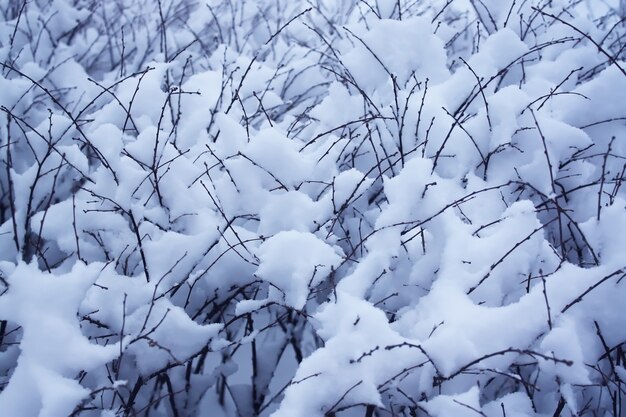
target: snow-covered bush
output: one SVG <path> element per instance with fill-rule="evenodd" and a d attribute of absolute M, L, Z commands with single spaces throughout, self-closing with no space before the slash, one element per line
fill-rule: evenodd
<path fill-rule="evenodd" d="M 14 417 L 111 416 L 434 416 L 621 415 L 625 391 L 626 295 L 626 195 L 621 186 L 626 174 L 626 3 L 616 0 L 311 0 L 307 2 L 264 0 L 113 0 L 0 0 L 0 415 Z"/>

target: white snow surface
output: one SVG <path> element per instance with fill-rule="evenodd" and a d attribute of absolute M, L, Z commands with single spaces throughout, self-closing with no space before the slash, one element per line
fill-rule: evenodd
<path fill-rule="evenodd" d="M 117 0 L 0 1 L 0 417 L 243 416 L 284 417 L 473 416 L 625 416 L 626 280 L 626 191 L 621 187 L 626 179 L 626 3 L 622 0 L 373 0 L 257 1 Z"/>

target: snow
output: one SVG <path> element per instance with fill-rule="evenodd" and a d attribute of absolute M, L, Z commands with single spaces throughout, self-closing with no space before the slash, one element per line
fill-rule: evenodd
<path fill-rule="evenodd" d="M 355 47 L 343 57 L 342 61 L 358 84 L 370 88 L 380 87 L 389 80 L 389 74 L 396 76 L 399 85 L 405 85 L 410 77 L 414 76 L 420 79 L 430 78 L 436 82 L 446 78 L 448 74 L 446 66 L 446 57 L 442 41 L 432 33 L 431 24 L 426 18 L 412 18 L 403 21 L 391 20 L 379 20 L 372 23 L 364 34 L 358 31 L 353 34 Z M 394 38 L 393 42 L 387 41 Z"/>
<path fill-rule="evenodd" d="M 258 230 L 259 234 L 263 236 L 271 236 L 279 232 L 284 231 L 311 232 L 314 225 L 322 216 L 320 204 L 312 200 L 307 194 L 297 191 L 289 191 L 281 194 L 272 194 L 266 203 L 261 209 L 259 213 L 261 218 Z M 281 213 L 281 216 L 275 216 L 274 213 Z"/>
<path fill-rule="evenodd" d="M 116 353 L 116 346 L 99 346 L 90 342 L 81 332 L 76 315 L 78 307 L 87 290 L 97 278 L 99 266 L 95 264 L 88 267 L 77 263 L 69 274 L 56 276 L 39 271 L 36 265 L 20 263 L 8 276 L 10 290 L 0 300 L 0 317 L 17 324 L 23 328 L 20 356 L 12 378 L 0 397 L 0 408 L 15 416 L 28 416 L 34 414 L 50 417 L 69 414 L 79 401 L 90 392 L 73 379 L 75 373 L 81 370 L 88 371 L 113 359 Z"/>
<path fill-rule="evenodd" d="M 392 0 L 291 2 L 230 0 L 206 2 L 127 0 L 91 5 L 75 0 L 24 2 L 0 0 L 0 369 L 0 416 L 31 417 L 148 415 L 158 417 L 228 416 L 482 416 L 622 415 L 626 322 L 622 306 L 626 296 L 625 233 L 626 127 L 623 1 Z"/>
<path fill-rule="evenodd" d="M 422 405 L 429 414 L 436 417 L 452 415 L 467 417 L 474 416 L 478 413 L 480 413 L 479 395 L 479 391 L 478 387 L 473 387 L 466 392 L 455 395 L 442 395 Z"/>
<path fill-rule="evenodd" d="M 291 230 L 277 233 L 262 244 L 256 253 L 260 260 L 260 265 L 256 273 L 261 278 L 265 280 L 283 294 L 285 303 L 293 308 L 300 309 L 304 307 L 310 290 L 316 286 L 329 275 L 334 268 L 340 263 L 341 257 L 334 249 L 311 233 L 301 232 Z M 306 258 L 300 254 L 306 253 Z"/>

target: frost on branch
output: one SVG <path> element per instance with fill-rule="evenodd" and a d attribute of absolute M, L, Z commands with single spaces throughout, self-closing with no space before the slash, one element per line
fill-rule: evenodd
<path fill-rule="evenodd" d="M 623 1 L 510 0 L 317 0 L 305 2 L 223 0 L 0 1 L 0 411 L 15 417 L 46 416 L 432 416 L 623 415 L 626 320 L 620 309 L 626 296 L 625 234 L 626 112 L 625 12 Z"/>

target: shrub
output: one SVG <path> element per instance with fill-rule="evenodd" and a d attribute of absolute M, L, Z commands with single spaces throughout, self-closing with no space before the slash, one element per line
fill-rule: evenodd
<path fill-rule="evenodd" d="M 0 1 L 0 92 L 0 410 L 10 417 L 51 416 L 410 416 L 621 415 L 626 341 L 624 238 L 626 200 L 621 186 L 626 172 L 626 116 L 625 7 L 618 0 L 594 1 L 398 0 L 286 2 L 230 0 Z"/>

